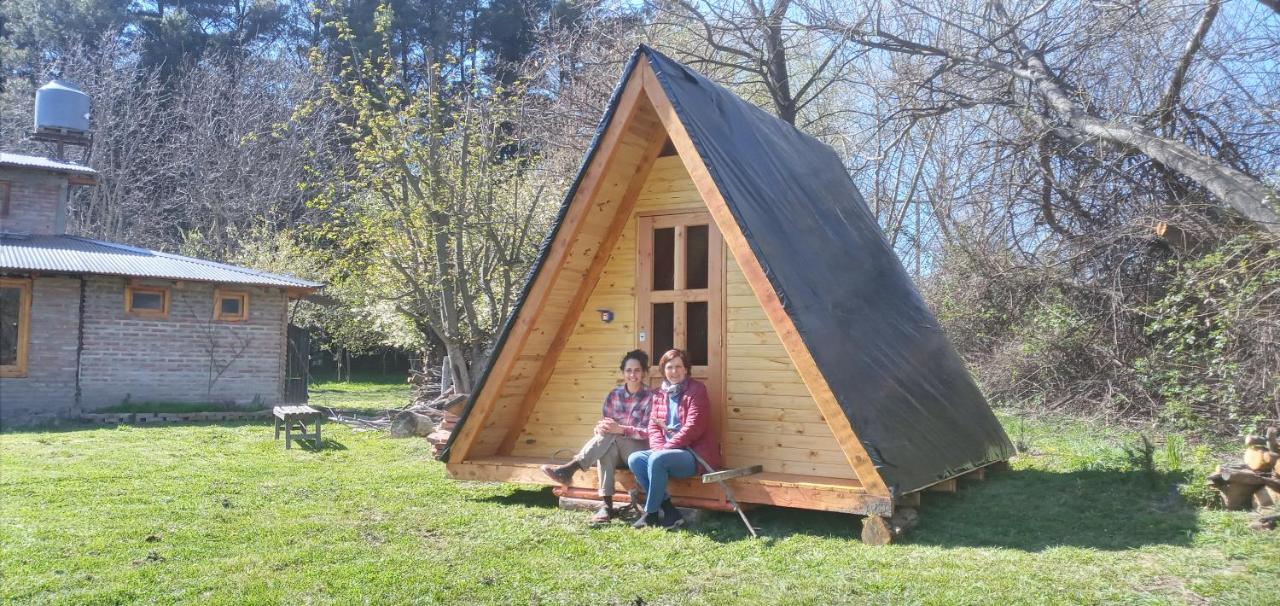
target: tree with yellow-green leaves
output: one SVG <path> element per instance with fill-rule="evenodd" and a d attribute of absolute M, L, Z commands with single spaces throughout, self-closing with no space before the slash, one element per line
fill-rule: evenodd
<path fill-rule="evenodd" d="M 453 56 L 427 57 L 411 85 L 403 76 L 387 35 L 392 13 L 384 5 L 375 20 L 375 32 L 383 37 L 382 52 L 342 57 L 326 86 L 325 103 L 345 114 L 344 129 L 355 162 L 345 178 L 318 180 L 330 184 L 309 203 L 326 218 L 310 234 L 330 263 L 333 281 L 399 313 L 418 333 L 420 345 L 440 344 L 452 363 L 454 383 L 466 390 L 474 380 L 473 365 L 480 361 L 503 319 L 508 315 L 549 221 L 548 187 L 536 167 L 536 155 L 524 145 L 517 129 L 533 106 L 517 85 L 505 88 L 487 80 Z M 344 22 L 332 23 L 340 41 L 354 35 Z M 330 70 L 320 51 L 314 51 L 311 62 L 319 69 Z M 300 108 L 299 117 L 318 109 L 314 104 Z"/>

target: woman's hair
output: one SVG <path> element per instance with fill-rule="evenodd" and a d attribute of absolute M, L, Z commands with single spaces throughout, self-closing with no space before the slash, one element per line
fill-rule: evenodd
<path fill-rule="evenodd" d="M 665 369 L 665 365 L 674 358 L 680 358 L 686 370 L 691 370 L 688 354 L 684 351 L 679 349 L 671 349 L 662 355 L 658 366 L 660 370 Z"/>
<path fill-rule="evenodd" d="M 622 359 L 620 363 L 620 370 L 625 370 L 626 365 L 628 360 L 634 360 L 638 361 L 643 369 L 648 369 L 649 356 L 646 352 L 637 349 L 627 352 Z"/>

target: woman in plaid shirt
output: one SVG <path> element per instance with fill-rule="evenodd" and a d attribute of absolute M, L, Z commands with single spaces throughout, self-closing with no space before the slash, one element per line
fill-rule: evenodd
<path fill-rule="evenodd" d="M 652 392 L 644 382 L 648 366 L 648 355 L 640 350 L 633 350 L 625 355 L 620 364 L 624 383 L 614 389 L 606 396 L 602 409 L 602 418 L 594 428 L 594 435 L 570 462 L 560 466 L 542 465 L 541 470 L 555 482 L 569 487 L 575 472 L 597 465 L 600 480 L 599 491 L 603 504 L 591 520 L 596 523 L 607 523 L 617 514 L 612 505 L 615 491 L 614 471 L 620 465 L 625 464 L 631 454 L 647 448 L 649 417 Z"/>

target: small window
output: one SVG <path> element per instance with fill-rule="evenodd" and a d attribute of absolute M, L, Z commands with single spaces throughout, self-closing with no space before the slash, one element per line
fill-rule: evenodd
<path fill-rule="evenodd" d="M 152 317 L 163 318 L 167 317 L 169 309 L 169 292 L 167 288 L 159 287 L 133 286 L 126 286 L 125 300 L 127 313 L 142 317 Z"/>
<path fill-rule="evenodd" d="M 215 293 L 215 300 L 214 319 L 218 321 L 225 321 L 234 322 L 243 321 L 248 318 L 248 308 L 249 298 L 248 293 L 235 291 L 226 291 L 218 289 Z"/>
<path fill-rule="evenodd" d="M 27 353 L 30 328 L 31 280 L 0 278 L 0 377 L 13 378 L 26 377 L 27 365 Z"/>
<path fill-rule="evenodd" d="M 6 181 L 0 181 L 0 217 L 8 217 L 10 213 L 11 183 Z"/>

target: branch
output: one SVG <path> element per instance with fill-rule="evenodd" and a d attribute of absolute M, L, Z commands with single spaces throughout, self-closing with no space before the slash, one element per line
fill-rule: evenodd
<path fill-rule="evenodd" d="M 1214 21 L 1222 0 L 1208 0 L 1205 12 L 1187 44 L 1165 92 L 1157 107 L 1156 112 L 1160 125 L 1167 125 L 1173 120 L 1173 108 L 1180 94 L 1188 71 L 1194 59 Z"/>

